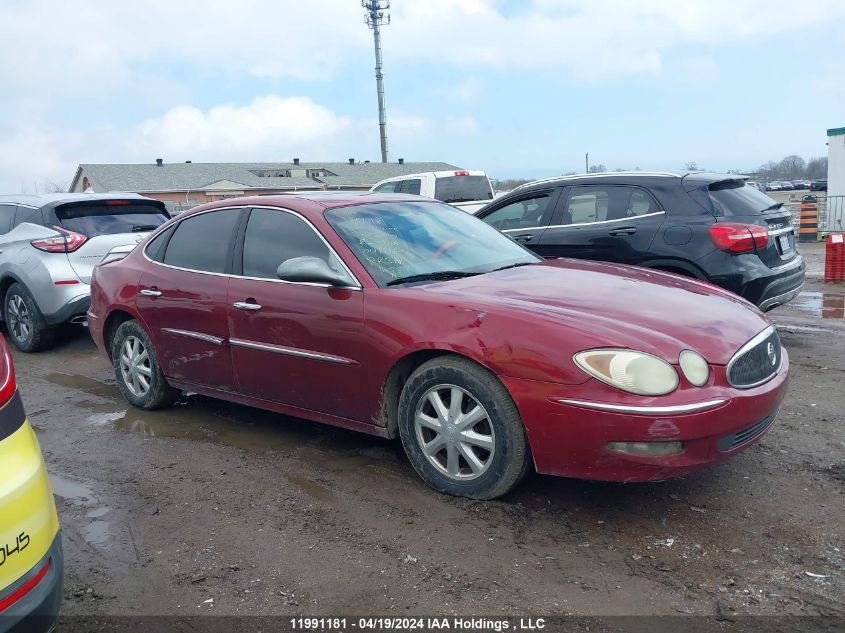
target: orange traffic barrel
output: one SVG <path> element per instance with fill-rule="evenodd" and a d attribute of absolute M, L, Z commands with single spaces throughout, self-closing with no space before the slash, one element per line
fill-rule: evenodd
<path fill-rule="evenodd" d="M 818 204 L 815 197 L 807 196 L 802 202 L 800 206 L 799 231 L 799 242 L 816 242 L 818 231 Z"/>

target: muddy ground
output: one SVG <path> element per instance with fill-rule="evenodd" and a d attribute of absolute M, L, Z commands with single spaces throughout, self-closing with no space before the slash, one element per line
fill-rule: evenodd
<path fill-rule="evenodd" d="M 83 330 L 72 331 L 54 352 L 34 355 L 14 354 L 20 387 L 54 481 L 66 555 L 65 614 L 602 614 L 780 614 L 845 615 L 845 432 L 845 322 L 843 289 L 811 281 L 796 306 L 773 311 L 793 363 L 791 388 L 777 422 L 762 441 L 728 463 L 684 479 L 656 484 L 604 484 L 532 475 L 516 492 L 492 503 L 450 498 L 431 491 L 415 476 L 399 444 L 197 396 L 189 397 L 175 409 L 154 413 L 129 409 L 114 385 L 114 376 Z"/>

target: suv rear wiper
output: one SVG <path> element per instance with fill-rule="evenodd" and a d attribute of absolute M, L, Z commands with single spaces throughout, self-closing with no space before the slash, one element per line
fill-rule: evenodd
<path fill-rule="evenodd" d="M 151 231 L 159 227 L 156 225 L 133 225 L 131 230 L 134 232 Z"/>
<path fill-rule="evenodd" d="M 453 271 L 435 271 L 437 272 L 424 273 L 401 277 L 389 281 L 386 285 L 390 286 L 420 281 L 437 280 L 447 280 L 468 277 L 480 274 L 475 272 Z"/>
<path fill-rule="evenodd" d="M 784 203 L 782 202 L 777 202 L 762 210 L 761 213 L 764 212 L 771 210 L 776 210 L 782 208 Z"/>

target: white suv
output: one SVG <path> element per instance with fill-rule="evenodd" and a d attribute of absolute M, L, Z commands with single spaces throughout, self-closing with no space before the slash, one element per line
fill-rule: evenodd
<path fill-rule="evenodd" d="M 0 299 L 3 303 L 0 317 L 6 323 L 9 340 L 19 349 L 26 352 L 40 351 L 53 345 L 56 327 L 66 323 L 84 323 L 90 300 L 89 285 L 93 268 L 105 258 L 122 257 L 149 233 L 168 219 L 164 203 L 135 194 L 84 194 L 8 195 L 0 196 Z"/>

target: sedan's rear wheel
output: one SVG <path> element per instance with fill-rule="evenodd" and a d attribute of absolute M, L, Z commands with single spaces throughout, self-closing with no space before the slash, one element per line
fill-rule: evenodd
<path fill-rule="evenodd" d="M 405 451 L 418 474 L 433 488 L 444 493 L 481 499 L 491 499 L 506 493 L 519 483 L 530 466 L 530 456 L 522 422 L 516 407 L 507 391 L 494 375 L 471 361 L 457 357 L 446 357 L 432 360 L 422 366 L 410 377 L 403 390 L 399 408 L 400 433 Z"/>
<path fill-rule="evenodd" d="M 117 328 L 111 342 L 112 358 L 118 387 L 128 402 L 134 406 L 150 410 L 170 406 L 178 397 L 181 392 L 169 386 L 158 363 L 156 354 L 149 337 L 137 321 L 131 320 L 123 323 Z"/>

